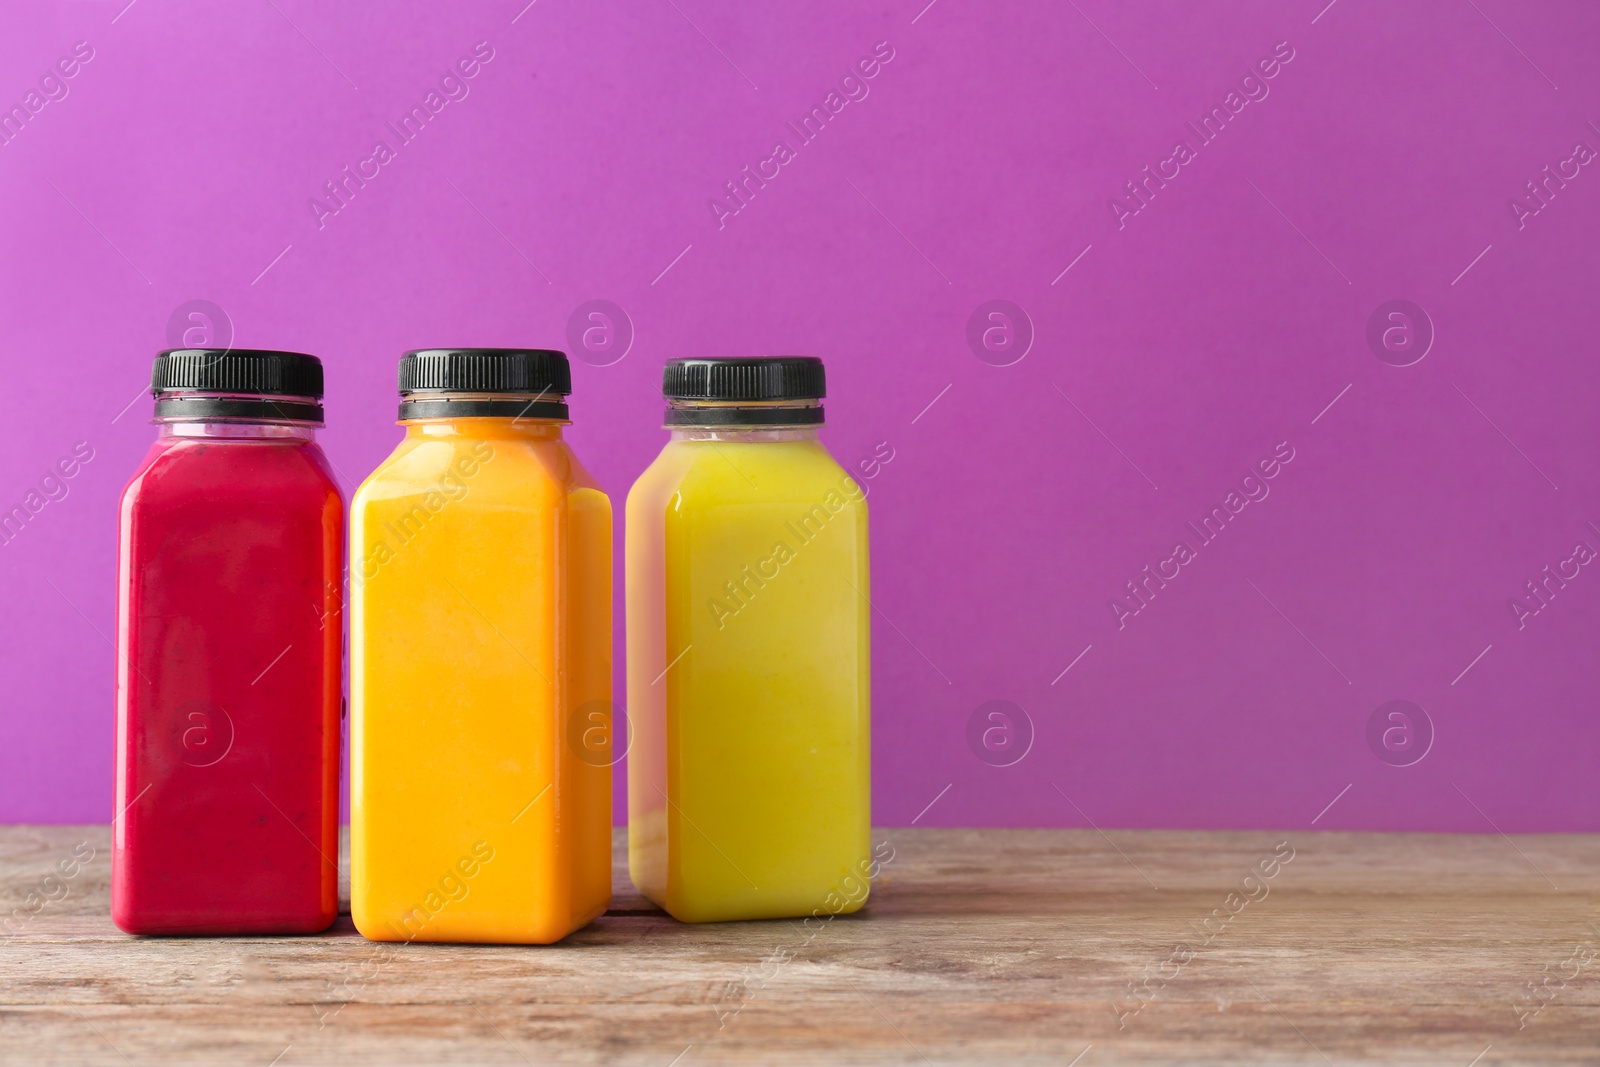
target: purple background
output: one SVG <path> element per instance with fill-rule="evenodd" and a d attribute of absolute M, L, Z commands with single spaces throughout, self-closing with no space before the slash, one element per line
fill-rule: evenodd
<path fill-rule="evenodd" d="M 9 508 L 80 439 L 96 457 L 0 554 L 0 821 L 106 821 L 111 816 L 115 499 L 153 434 L 140 390 L 176 307 L 198 298 L 227 309 L 237 344 L 318 352 L 328 365 L 330 428 L 322 438 L 349 491 L 393 446 L 394 362 L 406 347 L 449 344 L 566 346 L 568 316 L 592 298 L 625 308 L 637 336 L 625 358 L 607 367 L 575 361 L 572 441 L 618 504 L 662 442 L 657 391 L 662 360 L 688 354 L 815 353 L 829 361 L 829 447 L 851 467 L 885 441 L 895 456 L 870 482 L 875 559 L 875 818 L 878 823 L 1491 830 L 1596 830 L 1598 567 L 1585 567 L 1520 629 L 1509 600 L 1581 542 L 1600 549 L 1596 435 L 1600 166 L 1586 165 L 1520 228 L 1508 201 L 1582 142 L 1600 148 L 1600 7 L 1491 0 L 975 4 L 972 0 L 756 5 L 728 0 L 500 0 L 462 5 L 114 2 L 6 5 L 0 13 L 0 105 L 10 108 L 80 39 L 95 55 L 0 153 L 0 321 L 10 402 L 0 468 L 0 507 Z M 496 53 L 468 87 L 319 229 L 307 200 L 372 147 L 479 40 Z M 994 367 L 968 347 L 968 317 L 992 298 L 1024 308 L 1036 337 L 1021 362 Z M 1393 367 L 1367 344 L 1368 317 L 1397 298 L 1423 307 L 1437 336 L 1421 362 Z M 1393 767 L 1368 742 L 1368 718 L 1392 698 L 1422 706 L 1436 736 L 1421 762 Z M 1034 740 L 1013 766 L 989 766 L 969 744 L 969 717 L 991 699 L 1025 708 Z M 1211 545 L 1186 531 L 1282 441 L 1295 456 Z M 787 130 L 882 40 L 895 55 L 811 144 Z M 1282 41 L 1295 55 L 1211 144 L 1189 130 Z M 1122 629 L 1108 602 L 1183 537 L 1198 555 Z M 782 138 L 797 155 L 721 229 L 707 201 Z M 1196 155 L 1121 228 L 1110 201 L 1182 138 Z"/>

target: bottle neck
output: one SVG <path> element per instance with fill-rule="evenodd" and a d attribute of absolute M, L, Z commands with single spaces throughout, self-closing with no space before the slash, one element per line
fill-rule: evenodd
<path fill-rule="evenodd" d="M 464 422 L 468 420 L 483 420 L 519 424 L 550 422 L 560 424 L 568 421 L 568 410 L 564 394 L 546 389 L 537 393 L 489 393 L 443 390 L 414 390 L 402 392 L 398 416 L 401 423 L 424 422 Z"/>
<path fill-rule="evenodd" d="M 261 440 L 314 442 L 317 427 L 308 423 L 275 423 L 236 421 L 170 420 L 159 423 L 158 439 Z"/>
<path fill-rule="evenodd" d="M 673 440 L 732 440 L 755 441 L 786 440 L 814 440 L 825 419 L 820 398 L 777 401 L 717 401 L 681 399 L 668 397 L 663 426 L 671 431 Z"/>
<path fill-rule="evenodd" d="M 165 424 L 201 424 L 208 425 L 237 424 L 245 426 L 280 425 L 319 427 L 323 422 L 323 411 L 319 397 L 278 394 L 244 393 L 191 389 L 163 389 L 155 394 L 154 422 Z M 223 434 L 215 436 L 262 436 L 261 434 Z"/>
<path fill-rule="evenodd" d="M 516 439 L 532 441 L 561 441 L 564 421 L 553 419 L 541 419 L 494 417 L 459 417 L 455 418 L 426 418 L 400 420 L 408 438 L 427 438 Z"/>
<path fill-rule="evenodd" d="M 700 441 L 738 443 L 763 443 L 809 441 L 814 442 L 819 440 L 819 426 L 795 426 L 762 428 L 734 427 L 673 426 L 670 428 L 670 440 L 675 441 Z"/>

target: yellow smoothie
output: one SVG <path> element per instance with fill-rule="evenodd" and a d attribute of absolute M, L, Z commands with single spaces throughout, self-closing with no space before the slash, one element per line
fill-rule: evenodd
<path fill-rule="evenodd" d="M 866 899 L 870 852 L 868 518 L 863 491 L 816 439 L 815 429 L 680 431 L 632 488 L 627 505 L 628 696 L 633 739 L 629 757 L 630 874 L 638 889 L 680 920 L 698 922 L 842 913 L 857 910 Z"/>
<path fill-rule="evenodd" d="M 467 417 L 408 421 L 403 442 L 357 491 L 351 506 L 351 895 L 353 920 L 362 934 L 376 940 L 551 943 L 602 914 L 610 899 L 611 776 L 609 762 L 584 751 L 578 737 L 596 708 L 609 712 L 611 692 L 611 515 L 609 501 L 562 440 L 560 420 Z"/>

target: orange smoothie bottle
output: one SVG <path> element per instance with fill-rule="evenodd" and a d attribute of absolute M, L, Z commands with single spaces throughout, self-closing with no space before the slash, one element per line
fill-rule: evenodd
<path fill-rule="evenodd" d="M 563 441 L 571 374 L 564 354 L 547 350 L 446 349 L 409 352 L 400 363 L 402 441 L 356 493 L 351 506 L 350 592 L 352 915 L 359 932 L 374 940 L 550 943 L 585 925 L 605 910 L 611 894 L 611 771 L 607 731 L 611 706 L 611 511 L 608 499 Z"/>

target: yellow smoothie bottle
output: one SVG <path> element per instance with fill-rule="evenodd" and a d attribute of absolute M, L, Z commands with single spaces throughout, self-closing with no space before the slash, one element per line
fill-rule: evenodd
<path fill-rule="evenodd" d="M 609 726 L 611 691 L 611 514 L 609 501 L 563 440 L 571 373 L 563 353 L 543 350 L 442 349 L 410 352 L 400 361 L 400 419 L 406 436 L 356 493 L 351 506 L 350 618 L 351 756 L 351 900 L 354 925 L 371 940 L 550 943 L 585 925 L 606 909 L 611 893 L 611 759 L 595 725 Z"/>
<path fill-rule="evenodd" d="M 856 910 L 866 900 L 870 872 L 869 632 L 867 511 L 864 492 L 818 441 L 825 381 L 820 359 L 800 357 L 671 361 L 663 374 L 670 441 L 629 492 L 626 515 L 629 748 L 630 878 L 644 894 L 682 921 L 701 922 L 836 914 Z"/>

